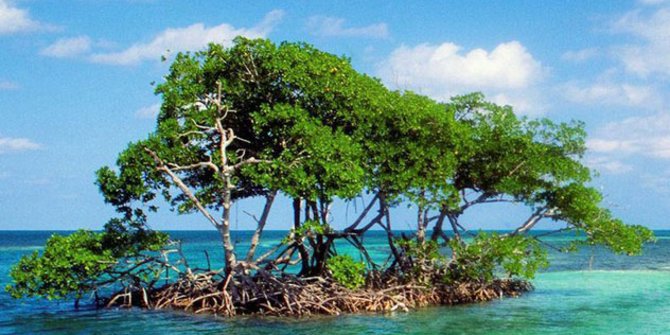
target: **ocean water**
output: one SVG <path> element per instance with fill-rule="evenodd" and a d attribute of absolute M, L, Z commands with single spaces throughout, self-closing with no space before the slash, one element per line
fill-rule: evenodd
<path fill-rule="evenodd" d="M 307 319 L 243 318 L 228 319 L 209 315 L 194 315 L 169 311 L 149 311 L 137 309 L 114 309 L 98 310 L 88 307 L 73 309 L 71 302 L 52 302 L 40 300 L 14 300 L 3 290 L 0 294 L 0 334 L 273 334 L 466 334 L 670 334 L 670 231 L 657 231 L 658 242 L 646 247 L 643 255 L 634 257 L 616 256 L 598 248 L 585 248 L 576 253 L 566 254 L 551 250 L 550 255 L 552 266 L 539 274 L 533 282 L 536 287 L 534 291 L 519 297 L 478 304 L 449 307 L 432 307 L 409 312 L 329 317 L 315 317 Z M 23 255 L 39 249 L 51 232 L 0 232 L 0 280 L 3 288 L 9 281 L 8 273 L 11 266 Z M 200 232 L 170 232 L 171 236 L 183 241 L 185 251 L 193 266 L 206 266 L 203 250 L 209 250 L 212 267 L 220 266 L 222 255 L 217 233 L 213 231 Z M 365 241 L 375 258 L 382 260 L 386 251 L 383 234 L 375 233 Z M 284 236 L 285 232 L 267 232 L 262 245 L 263 249 L 271 248 Z M 546 239 L 550 244 L 560 247 L 574 238 L 569 234 Z M 239 242 L 239 247 L 244 248 L 250 232 L 237 232 L 234 236 Z M 343 244 L 339 249 L 346 252 L 347 247 Z"/>

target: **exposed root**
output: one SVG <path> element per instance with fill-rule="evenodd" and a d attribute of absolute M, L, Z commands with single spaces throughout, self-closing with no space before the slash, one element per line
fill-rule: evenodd
<path fill-rule="evenodd" d="M 131 289 L 127 288 L 111 297 L 108 301 L 107 306 L 135 306 L 154 309 L 171 309 L 228 316 L 251 314 L 271 316 L 280 316 L 337 315 L 349 313 L 405 311 L 415 308 L 432 305 L 451 305 L 487 301 L 508 296 L 516 296 L 532 289 L 532 285 L 526 281 L 497 279 L 490 283 L 469 282 L 450 285 L 442 284 L 427 286 L 410 283 L 399 284 L 392 280 L 386 281 L 384 287 L 350 290 L 329 279 L 320 277 L 300 278 L 289 275 L 275 276 L 261 270 L 253 276 L 239 275 L 224 277 L 212 272 L 196 274 L 150 292 L 140 288 Z"/>

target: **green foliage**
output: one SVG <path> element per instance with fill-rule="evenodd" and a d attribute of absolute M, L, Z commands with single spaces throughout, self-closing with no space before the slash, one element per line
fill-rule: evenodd
<path fill-rule="evenodd" d="M 556 218 L 562 220 L 576 227 L 586 235 L 586 240 L 575 241 L 573 247 L 585 244 L 590 245 L 602 245 L 617 253 L 631 255 L 635 255 L 640 253 L 644 244 L 655 240 L 652 231 L 645 227 L 637 225 L 627 225 L 622 221 L 613 217 L 609 211 L 598 206 L 602 196 L 596 189 L 573 183 L 558 189 L 549 200 L 552 205 L 561 210 Z"/>
<path fill-rule="evenodd" d="M 395 241 L 395 242 L 402 252 L 403 258 L 408 263 L 403 267 L 404 272 L 403 275 L 412 280 L 418 283 L 426 285 L 431 285 L 435 280 L 443 271 L 445 260 L 440 251 L 440 246 L 437 242 L 432 240 L 420 242 L 415 239 L 406 239 L 402 238 Z"/>
<path fill-rule="evenodd" d="M 458 96 L 443 104 L 415 93 L 390 91 L 377 80 L 355 71 L 348 59 L 323 52 L 307 44 L 237 38 L 229 48 L 213 44 L 201 52 L 178 54 L 168 74 L 156 90 L 163 100 L 156 130 L 145 140 L 131 144 L 119 155 L 117 171 L 106 167 L 98 170 L 98 183 L 107 201 L 117 207 L 126 220 L 143 221 L 145 215 L 134 203 L 147 203 L 162 195 L 180 213 L 195 211 L 195 207 L 187 197 L 176 193 L 162 174 L 156 172 L 154 163 L 143 149 L 150 148 L 166 161 L 181 167 L 220 159 L 218 135 L 201 132 L 203 126 L 212 127 L 219 116 L 217 107 L 207 100 L 223 91 L 222 104 L 233 110 L 222 122 L 244 140 L 230 146 L 229 157 L 240 150 L 264 162 L 245 167 L 235 178 L 234 198 L 244 198 L 278 190 L 293 198 L 327 205 L 335 198 L 350 199 L 363 192 L 378 192 L 387 207 L 407 200 L 423 209 L 442 211 L 455 219 L 474 204 L 501 201 L 522 203 L 544 218 L 564 222 L 588 236 L 583 243 L 604 245 L 618 253 L 635 254 L 653 237 L 647 228 L 626 225 L 601 207 L 602 195 L 589 186 L 591 171 L 580 161 L 586 149 L 584 124 L 580 122 L 557 123 L 547 119 L 529 119 L 516 116 L 511 107 L 492 104 L 480 93 Z M 224 183 L 217 174 L 204 169 L 179 170 L 180 177 L 206 207 L 217 209 L 221 206 Z M 492 264 L 498 264 L 513 274 L 531 273 L 517 259 L 487 251 L 497 239 L 491 238 L 457 251 L 469 257 L 480 251 L 485 253 L 479 261 L 464 261 L 463 265 L 481 263 L 483 274 L 472 277 L 487 277 Z M 503 250 L 532 249 L 529 241 L 513 248 L 519 237 L 496 241 Z M 307 222 L 291 234 L 298 238 L 319 233 L 320 227 Z M 412 253 L 430 252 L 410 245 L 400 245 L 410 257 L 426 256 Z M 475 194 L 477 201 L 464 197 Z"/>
<path fill-rule="evenodd" d="M 111 250 L 114 257 L 118 258 L 135 256 L 147 251 L 152 252 L 161 250 L 168 242 L 169 236 L 165 233 L 147 229 L 143 222 L 127 221 L 119 219 L 112 219 L 105 225 L 105 229 L 102 235 L 102 241 L 105 248 Z"/>
<path fill-rule="evenodd" d="M 556 124 L 547 119 L 529 120 L 517 117 L 509 106 L 499 106 L 486 101 L 481 94 L 472 94 L 453 98 L 447 108 L 453 111 L 465 135 L 461 145 L 461 154 L 454 178 L 454 186 L 459 190 L 470 189 L 486 194 L 491 198 L 501 195 L 506 195 L 530 205 L 544 202 L 547 192 L 551 192 L 568 182 L 583 183 L 590 181 L 589 169 L 579 161 L 585 149 L 583 123 L 568 123 Z"/>
<path fill-rule="evenodd" d="M 147 229 L 147 211 L 155 211 L 161 198 L 180 214 L 197 211 L 195 203 L 175 187 L 146 149 L 152 151 L 169 166 L 206 209 L 220 209 L 231 189 L 233 200 L 278 192 L 313 206 L 312 218 L 293 230 L 283 243 L 300 242 L 307 238 L 313 257 L 303 259 L 321 264 L 334 247 L 332 229 L 321 216 L 334 199 L 351 199 L 364 192 L 377 193 L 382 214 L 388 215 L 389 207 L 407 201 L 428 213 L 436 211 L 454 221 L 474 204 L 503 201 L 522 203 L 542 218 L 563 222 L 587 237 L 578 244 L 603 245 L 620 254 L 638 254 L 644 243 L 654 240 L 651 231 L 643 227 L 627 225 L 601 206 L 602 194 L 588 185 L 592 173 L 581 161 L 586 149 L 584 124 L 579 122 L 557 123 L 547 119 L 518 118 L 510 106 L 500 106 L 485 100 L 481 92 L 458 96 L 445 103 L 411 92 L 390 91 L 378 80 L 356 71 L 347 58 L 335 56 L 303 43 L 281 43 L 240 37 L 229 47 L 213 44 L 198 53 L 179 53 L 156 92 L 163 99 L 155 130 L 145 139 L 131 143 L 119 154 L 115 167 L 101 167 L 97 172 L 97 184 L 106 202 L 114 206 L 122 217 L 110 220 L 103 233 L 80 231 L 69 236 L 51 236 L 42 254 L 36 252 L 21 259 L 10 273 L 15 282 L 6 289 L 15 297 L 32 296 L 59 298 L 95 290 L 123 260 L 161 249 L 167 243 L 167 236 Z M 499 270 L 510 276 L 530 278 L 547 263 L 546 252 L 524 231 L 512 235 L 478 234 L 470 243 L 451 239 L 452 261 L 442 258 L 437 242 L 399 239 L 393 242 L 410 261 L 412 275 L 420 279 L 426 267 L 442 271 L 447 266 L 446 281 L 491 281 Z M 336 256 L 326 260 L 326 267 L 340 284 L 355 290 L 365 284 L 365 265 L 347 256 Z M 224 153 L 231 165 L 251 156 L 259 160 L 256 164 L 246 165 L 233 173 L 231 188 L 222 162 Z M 222 134 L 215 128 L 219 121 L 239 138 L 221 151 Z"/>
<path fill-rule="evenodd" d="M 534 238 L 523 236 L 509 236 L 479 232 L 470 243 L 453 240 L 450 243 L 453 255 L 445 280 L 449 282 L 476 281 L 491 281 L 495 277 L 496 269 L 501 268 L 509 277 L 516 276 L 528 279 L 532 279 L 537 271 L 548 266 L 547 253 Z"/>
<path fill-rule="evenodd" d="M 385 107 L 362 115 L 365 124 L 356 134 L 368 153 L 366 158 L 367 174 L 367 188 L 383 193 L 389 202 L 403 197 L 414 202 L 429 201 L 436 204 L 453 202 L 455 191 L 452 184 L 447 182 L 454 172 L 457 150 L 455 145 L 459 140 L 460 135 L 452 113 L 445 110 L 444 106 L 427 97 L 408 92 L 390 92 L 379 96 Z"/>
<path fill-rule="evenodd" d="M 601 207 L 602 195 L 589 186 L 591 171 L 580 161 L 586 149 L 584 124 L 579 122 L 557 123 L 547 119 L 529 119 L 516 116 L 511 107 L 492 104 L 480 93 L 457 96 L 445 104 L 411 92 L 391 92 L 377 80 L 355 71 L 348 59 L 323 52 L 305 43 L 273 43 L 268 40 L 237 38 L 230 48 L 213 44 L 201 52 L 178 54 L 168 74 L 156 90 L 163 100 L 156 130 L 145 140 L 130 144 L 119 156 L 116 169 L 105 167 L 98 171 L 98 183 L 106 201 L 114 205 L 129 220 L 142 224 L 145 214 L 136 203 L 149 203 L 161 196 L 180 213 L 193 212 L 195 208 L 191 200 L 174 190 L 144 149 L 148 147 L 166 161 L 181 167 L 221 159 L 218 134 L 202 132 L 203 127 L 212 127 L 220 114 L 210 98 L 223 91 L 222 104 L 232 110 L 223 122 L 244 140 L 229 146 L 231 160 L 240 151 L 264 161 L 247 167 L 234 177 L 234 198 L 245 198 L 277 190 L 292 198 L 327 204 L 337 198 L 350 199 L 363 192 L 377 192 L 388 207 L 406 200 L 425 209 L 445 212 L 455 219 L 474 204 L 499 201 L 522 203 L 545 218 L 565 223 L 588 236 L 583 243 L 604 245 L 619 253 L 636 254 L 653 235 L 646 228 L 626 225 Z M 533 271 L 511 252 L 488 252 L 491 248 L 505 250 L 537 249 L 520 237 L 480 240 L 469 246 L 453 246 L 458 253 L 464 255 L 462 266 L 481 263 L 483 272 L 471 276 L 487 278 L 491 268 L 499 265 L 511 274 L 525 276 Z M 180 177 L 206 207 L 217 209 L 221 206 L 224 185 L 219 175 L 205 168 L 179 170 Z M 406 254 L 415 259 L 432 259 L 432 244 L 412 245 L 400 243 Z M 323 234 L 320 224 L 308 222 L 291 234 L 295 238 Z M 483 253 L 480 260 L 467 261 L 478 252 Z M 474 193 L 477 203 L 464 197 Z"/>
<path fill-rule="evenodd" d="M 406 256 L 416 260 L 436 261 L 442 258 L 439 245 L 436 241 L 429 240 L 422 243 L 414 239 L 396 239 L 396 245 L 401 248 Z"/>
<path fill-rule="evenodd" d="M 365 263 L 361 262 L 356 262 L 350 255 L 339 255 L 328 258 L 326 265 L 336 283 L 353 290 L 360 288 L 365 285 Z"/>
<path fill-rule="evenodd" d="M 458 144 L 458 160 L 454 175 L 447 180 L 458 191 L 454 195 L 460 198 L 463 194 L 472 193 L 477 194 L 479 203 L 502 201 L 523 203 L 544 217 L 557 221 L 566 222 L 571 227 L 585 233 L 588 243 L 603 245 L 618 253 L 635 254 L 641 251 L 642 245 L 653 238 L 651 231 L 641 226 L 630 226 L 612 216 L 609 211 L 601 207 L 602 196 L 599 191 L 586 185 L 591 179 L 590 170 L 580 160 L 586 150 L 584 124 L 580 122 L 555 123 L 547 119 L 530 120 L 516 117 L 510 106 L 499 106 L 485 101 L 483 95 L 476 93 L 453 98 L 447 107 L 457 119 L 462 139 Z M 476 204 L 472 202 L 464 206 L 454 206 L 449 213 L 457 217 L 464 209 Z M 462 205 L 465 199 L 459 199 Z"/>
<path fill-rule="evenodd" d="M 50 299 L 64 298 L 71 294 L 78 298 L 85 292 L 95 288 L 95 279 L 102 275 L 107 270 L 114 266 L 116 260 L 113 256 L 112 251 L 103 247 L 103 234 L 80 230 L 68 236 L 52 235 L 48 240 L 44 251 L 41 255 L 36 251 L 29 255 L 23 257 L 12 269 L 10 275 L 14 282 L 5 289 L 15 298 L 26 296 L 44 297 Z"/>
<path fill-rule="evenodd" d="M 329 232 L 332 230 L 328 224 L 324 224 L 314 220 L 307 220 L 297 229 L 293 229 L 293 232 L 298 235 L 303 236 L 310 234 L 324 234 Z"/>
<path fill-rule="evenodd" d="M 98 171 L 98 184 L 107 201 L 127 216 L 131 216 L 135 202 L 147 203 L 162 195 L 179 213 L 192 212 L 195 208 L 189 199 L 173 189 L 165 176 L 155 170 L 155 164 L 144 149 L 149 148 L 165 161 L 175 165 L 186 166 L 211 160 L 216 164 L 221 156 L 218 148 L 219 136 L 201 132 L 203 126 L 212 127 L 219 116 L 215 105 L 206 101 L 216 95 L 221 84 L 222 103 L 232 111 L 223 121 L 223 127 L 233 129 L 236 135 L 245 140 L 232 143 L 227 154 L 232 160 L 241 149 L 247 156 L 261 159 L 264 163 L 247 166 L 234 177 L 236 185 L 233 198 L 243 198 L 279 190 L 290 196 L 316 201 L 330 201 L 335 197 L 350 198 L 363 191 L 365 176 L 363 160 L 365 148 L 352 133 L 365 128 L 367 114 L 380 108 L 380 97 L 388 92 L 378 81 L 355 71 L 347 59 L 323 52 L 303 43 L 283 43 L 276 45 L 267 40 L 251 40 L 238 37 L 229 49 L 212 43 L 206 50 L 195 53 L 181 53 L 176 57 L 164 82 L 157 86 L 156 91 L 163 99 L 156 130 L 145 140 L 130 144 L 119 156 L 116 170 L 105 166 Z M 220 209 L 223 184 L 220 178 L 208 169 L 179 170 L 180 177 L 206 207 Z"/>
<path fill-rule="evenodd" d="M 130 231 L 117 221 L 108 224 L 106 232 L 99 233 L 83 230 L 64 236 L 54 234 L 48 240 L 44 250 L 41 254 L 36 251 L 29 255 L 24 256 L 9 272 L 14 282 L 5 288 L 14 298 L 29 297 L 41 297 L 49 299 L 62 299 L 72 296 L 77 299 L 81 298 L 85 292 L 97 290 L 100 284 L 109 280 L 109 275 L 120 265 L 120 259 L 137 256 L 144 251 L 155 251 L 164 246 L 167 241 L 167 235 L 151 231 Z"/>
<path fill-rule="evenodd" d="M 270 189 L 279 189 L 291 197 L 298 197 L 313 201 L 332 201 L 332 197 L 349 198 L 355 196 L 362 190 L 364 171 L 360 163 L 363 152 L 361 146 L 339 128 L 335 130 L 310 114 L 306 109 L 281 104 L 274 106 L 272 110 L 254 114 L 254 124 L 259 133 L 265 132 L 268 127 L 273 128 L 272 132 L 283 135 L 282 141 L 283 149 L 281 153 L 273 163 L 251 166 L 246 169 L 244 175 L 260 185 Z"/>
<path fill-rule="evenodd" d="M 330 225 L 314 220 L 308 220 L 303 222 L 300 227 L 296 228 L 292 228 L 287 236 L 282 241 L 283 244 L 287 244 L 292 242 L 296 240 L 300 240 L 306 237 L 311 237 L 317 235 L 323 235 L 329 233 L 333 231 Z"/>

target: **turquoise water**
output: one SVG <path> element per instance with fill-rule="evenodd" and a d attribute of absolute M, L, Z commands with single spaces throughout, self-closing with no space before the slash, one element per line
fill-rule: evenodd
<path fill-rule="evenodd" d="M 97 310 L 89 308 L 74 310 L 71 303 L 48 302 L 37 300 L 13 300 L 3 291 L 0 296 L 0 334 L 274 334 L 471 334 L 670 334 L 670 231 L 659 231 L 657 243 L 646 247 L 644 255 L 635 257 L 616 256 L 599 249 L 585 249 L 573 254 L 550 253 L 553 265 L 534 280 L 536 290 L 519 298 L 506 299 L 487 303 L 453 307 L 433 307 L 410 312 L 379 315 L 356 315 L 302 319 L 243 318 L 227 319 L 210 316 L 195 316 L 178 312 L 133 310 Z M 0 279 L 3 287 L 8 281 L 9 267 L 23 255 L 39 249 L 50 233 L 46 232 L 0 232 Z M 214 267 L 222 256 L 216 232 L 171 232 L 172 237 L 183 239 L 186 253 L 193 259 L 200 259 L 199 265 L 205 265 L 202 250 L 209 249 Z M 385 251 L 382 235 L 370 236 L 366 241 L 376 256 L 381 257 Z M 285 234 L 281 232 L 268 232 L 263 248 L 271 247 Z M 572 237 L 558 236 L 547 240 L 557 246 L 564 245 Z M 249 233 L 239 232 L 238 236 L 242 249 Z"/>

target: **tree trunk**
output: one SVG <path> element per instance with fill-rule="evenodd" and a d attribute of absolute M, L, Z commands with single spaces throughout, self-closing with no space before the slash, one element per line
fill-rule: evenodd
<path fill-rule="evenodd" d="M 309 254 L 301 240 L 296 239 L 295 244 L 301 258 L 301 270 L 299 275 L 306 275 L 309 271 Z M 294 220 L 294 229 L 299 229 L 301 225 L 301 204 L 302 202 L 300 198 L 293 198 Z M 307 209 L 305 212 L 306 216 L 308 215 Z"/>
<path fill-rule="evenodd" d="M 234 246 L 231 239 L 230 230 L 230 215 L 232 204 L 231 194 L 233 187 L 230 174 L 227 171 L 224 175 L 225 184 L 224 188 L 222 224 L 217 227 L 223 241 L 224 247 L 225 269 L 226 273 L 230 273 L 236 264 L 236 258 L 234 250 Z"/>
<path fill-rule="evenodd" d="M 417 242 L 421 244 L 424 244 L 425 240 L 425 231 L 423 214 L 424 214 L 423 208 L 420 204 L 418 207 L 417 220 Z"/>
<path fill-rule="evenodd" d="M 330 249 L 334 240 L 334 237 L 326 237 L 325 243 L 323 240 L 323 236 L 320 234 L 321 238 L 318 244 L 318 248 L 315 252 L 314 259 L 314 266 L 312 270 L 312 275 L 320 275 L 324 272 L 327 260 L 329 255 Z"/>
<path fill-rule="evenodd" d="M 425 221 L 424 214 L 424 207 L 423 202 L 425 198 L 425 190 L 421 190 L 419 199 L 417 203 L 418 208 L 417 213 L 417 242 L 420 244 L 424 244 L 425 240 L 425 228 L 424 219 Z"/>
<path fill-rule="evenodd" d="M 461 237 L 458 225 L 458 215 L 456 214 L 449 214 L 448 212 L 447 217 L 448 218 L 454 234 L 454 238 L 456 241 L 460 241 Z"/>
<path fill-rule="evenodd" d="M 436 241 L 441 237 L 445 238 L 445 242 L 448 242 L 448 237 L 447 239 L 446 235 L 443 230 L 443 225 L 447 214 L 445 208 L 441 208 L 438 218 L 435 225 L 432 233 L 431 238 L 432 241 Z"/>
<path fill-rule="evenodd" d="M 250 247 L 246 257 L 246 262 L 250 263 L 253 262 L 254 254 L 260 239 L 265 226 L 273 203 L 277 193 L 277 191 L 274 191 L 266 195 L 266 202 L 262 213 L 260 218 L 257 223 L 257 227 L 252 238 L 250 243 Z"/>
<path fill-rule="evenodd" d="M 398 251 L 395 245 L 395 238 L 392 229 L 390 214 L 388 206 L 386 202 L 385 195 L 380 192 L 379 195 L 379 200 L 380 210 L 385 216 L 386 225 L 382 224 L 382 228 L 386 231 L 388 244 L 397 263 L 402 265 L 403 264 L 400 253 Z"/>

